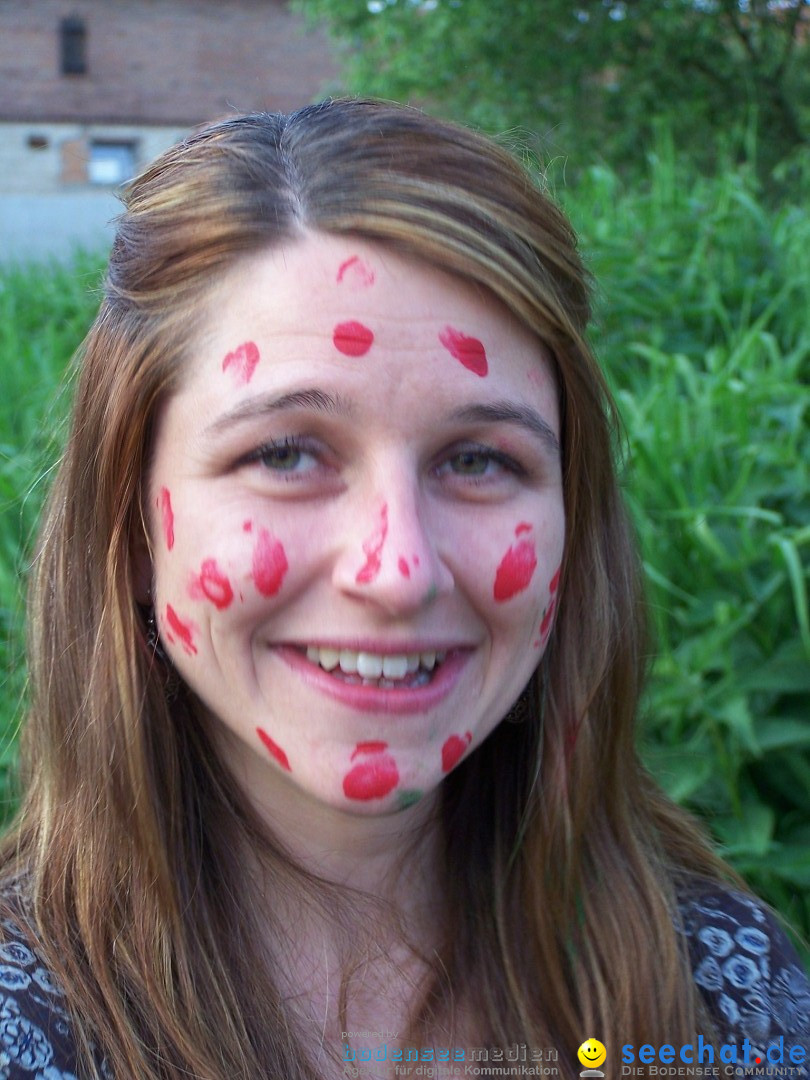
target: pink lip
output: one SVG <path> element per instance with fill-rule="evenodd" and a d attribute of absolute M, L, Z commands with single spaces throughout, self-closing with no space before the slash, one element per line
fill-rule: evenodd
<path fill-rule="evenodd" d="M 472 652 L 469 648 L 452 650 L 437 669 L 430 683 L 422 687 L 391 690 L 370 686 L 349 684 L 333 677 L 317 665 L 309 661 L 299 649 L 284 644 L 273 648 L 278 656 L 302 677 L 307 684 L 330 698 L 361 712 L 405 715 L 426 712 L 441 702 L 454 688 Z M 428 651 L 423 645 L 421 649 L 406 649 L 399 645 L 395 651 Z M 385 655 L 388 651 L 378 646 L 371 650 Z"/>

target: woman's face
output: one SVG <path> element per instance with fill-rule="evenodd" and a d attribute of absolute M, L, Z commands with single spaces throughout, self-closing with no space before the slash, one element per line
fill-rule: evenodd
<path fill-rule="evenodd" d="M 417 802 L 488 735 L 510 708 L 539 662 L 550 631 L 565 534 L 556 389 L 551 367 L 536 339 L 486 291 L 372 243 L 314 234 L 241 263 L 216 287 L 182 386 L 160 413 L 150 485 L 155 608 L 163 644 L 188 685 L 218 720 L 228 761 L 259 805 L 293 785 L 308 801 L 359 814 L 389 813 Z"/>

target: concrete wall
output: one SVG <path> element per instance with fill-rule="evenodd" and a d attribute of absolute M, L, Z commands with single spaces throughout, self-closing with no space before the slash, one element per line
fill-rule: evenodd
<path fill-rule="evenodd" d="M 109 251 L 113 236 L 113 219 L 121 210 L 121 204 L 110 191 L 101 193 L 77 191 L 73 193 L 42 195 L 0 195 L 0 263 L 20 264 L 51 260 L 68 260 L 78 248 L 106 255 Z"/>

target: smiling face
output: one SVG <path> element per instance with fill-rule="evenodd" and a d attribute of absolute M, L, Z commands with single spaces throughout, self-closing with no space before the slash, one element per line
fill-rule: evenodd
<path fill-rule="evenodd" d="M 537 665 L 551 631 L 564 538 L 557 394 L 551 369 L 537 340 L 493 298 L 463 281 L 374 244 L 315 234 L 238 264 L 213 292 L 181 387 L 159 415 L 149 486 L 155 605 L 163 644 L 188 685 L 221 723 L 222 751 L 259 806 L 294 792 L 312 803 L 357 813 L 388 813 L 417 802 L 487 736 L 509 709 Z"/>

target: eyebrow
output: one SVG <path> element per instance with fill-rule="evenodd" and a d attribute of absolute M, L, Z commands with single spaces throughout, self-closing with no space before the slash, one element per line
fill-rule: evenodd
<path fill-rule="evenodd" d="M 527 430 L 542 441 L 548 450 L 557 457 L 561 456 L 560 442 L 553 430 L 537 411 L 529 406 L 505 400 L 490 403 L 469 405 L 461 408 L 452 414 L 451 419 L 464 423 L 482 423 L 487 424 L 508 423 L 517 425 Z"/>
<path fill-rule="evenodd" d="M 206 429 L 206 434 L 216 434 L 233 425 L 251 421 L 278 412 L 291 409 L 307 409 L 331 415 L 351 416 L 354 412 L 351 403 L 341 396 L 330 394 L 316 387 L 312 387 L 289 392 L 278 396 L 260 395 L 240 403 L 213 421 Z M 537 411 L 529 406 L 506 400 L 463 406 L 450 414 L 449 419 L 456 423 L 490 424 L 507 423 L 520 426 L 539 439 L 554 456 L 562 456 L 559 441 L 553 430 Z"/>
<path fill-rule="evenodd" d="M 343 398 L 329 394 L 317 388 L 306 388 L 277 396 L 261 395 L 242 402 L 213 421 L 206 429 L 206 434 L 216 434 L 233 425 L 261 418 L 273 413 L 290 409 L 301 408 L 333 415 L 338 414 L 351 415 L 353 411 L 351 405 Z"/>

